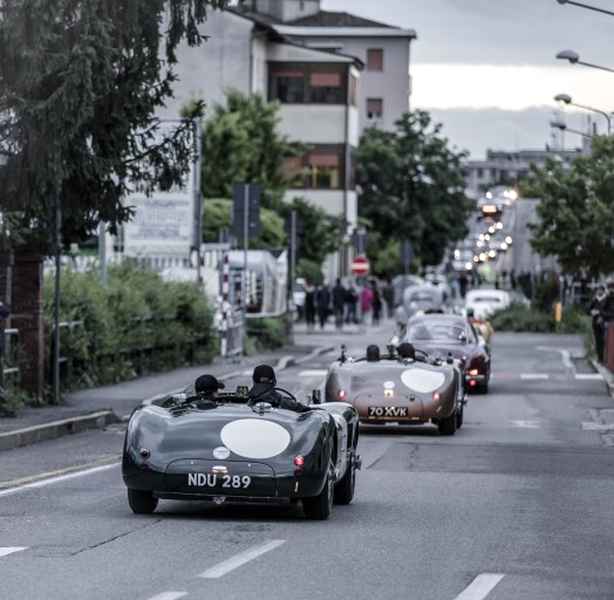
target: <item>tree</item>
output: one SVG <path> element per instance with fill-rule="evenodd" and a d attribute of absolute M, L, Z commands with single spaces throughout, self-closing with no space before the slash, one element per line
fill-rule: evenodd
<path fill-rule="evenodd" d="M 577 158 L 569 169 L 550 159 L 543 169 L 533 168 L 532 193 L 542 201 L 537 206 L 538 223 L 532 226 L 533 234 L 532 245 L 540 254 L 556 256 L 564 271 L 571 274 L 586 274 L 593 277 L 614 272 L 614 139 L 607 137 L 595 137 L 591 156 Z"/>
<path fill-rule="evenodd" d="M 448 140 L 440 135 L 441 125 L 433 125 L 429 114 L 423 110 L 405 113 L 397 122 L 395 131 L 384 131 L 373 128 L 366 130 L 361 140 L 357 155 L 357 182 L 362 190 L 360 198 L 360 216 L 369 223 L 370 249 L 376 248 L 373 264 L 389 264 L 396 249 L 389 243 L 409 239 L 423 265 L 435 265 L 440 263 L 449 244 L 464 237 L 467 231 L 466 222 L 473 205 L 465 195 L 462 161 L 468 154 L 450 148 Z M 386 256 L 378 258 L 378 252 L 385 252 Z"/>
<path fill-rule="evenodd" d="M 279 104 L 267 101 L 259 95 L 247 96 L 237 91 L 231 91 L 227 93 L 225 105 L 216 105 L 211 116 L 207 120 L 204 127 L 203 146 L 203 180 L 206 184 L 204 191 L 206 197 L 232 197 L 232 187 L 234 183 L 246 182 L 262 184 L 264 192 L 263 204 L 268 207 L 278 209 L 288 185 L 283 169 L 285 159 L 295 156 L 302 151 L 302 146 L 291 142 L 278 132 L 279 116 Z M 190 106 L 188 113 L 193 112 Z"/>
<path fill-rule="evenodd" d="M 178 182 L 187 169 L 193 148 L 188 125 L 161 136 L 154 113 L 172 94 L 177 45 L 185 38 L 190 45 L 202 43 L 197 25 L 205 19 L 207 8 L 222 8 L 228 0 L 3 0 L 0 5 L 0 166 L 1 209 L 12 236 L 19 230 L 23 236 L 16 241 L 33 243 L 47 252 L 54 205 L 59 199 L 62 203 L 64 240 L 77 242 L 87 236 L 102 219 L 113 228 L 132 217 L 130 208 L 121 204 L 129 183 L 150 190 L 162 179 L 169 185 Z M 161 25 L 166 15 L 165 33 L 161 35 Z"/>

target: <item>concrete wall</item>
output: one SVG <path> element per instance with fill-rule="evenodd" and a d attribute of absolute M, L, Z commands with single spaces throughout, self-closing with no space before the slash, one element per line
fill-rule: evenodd
<path fill-rule="evenodd" d="M 252 44 L 251 39 L 253 22 L 228 12 L 210 11 L 207 20 L 200 28 L 201 33 L 211 37 L 196 48 L 182 43 L 177 51 L 178 64 L 174 67 L 179 79 L 174 86 L 174 98 L 169 100 L 166 107 L 158 112 L 161 117 L 171 118 L 178 116 L 182 107 L 192 100 L 204 99 L 208 105 L 224 102 L 224 92 L 229 89 L 236 89 L 246 94 L 250 92 L 250 82 L 255 73 L 250 73 Z"/>
<path fill-rule="evenodd" d="M 384 117 L 376 123 L 380 128 L 388 130 L 394 129 L 394 123 L 401 115 L 409 109 L 410 91 L 410 44 L 408 38 L 373 38 L 363 37 L 359 38 L 339 37 L 332 41 L 339 52 L 356 57 L 365 63 L 365 68 L 361 73 L 358 94 L 358 106 L 360 117 L 360 131 L 374 124 L 367 120 L 366 102 L 368 98 L 383 98 L 384 108 Z M 367 52 L 368 48 L 382 48 L 384 52 L 384 68 L 383 72 L 368 71 L 366 67 L 367 59 Z M 308 38 L 304 39 L 308 43 L 322 47 L 325 38 L 319 37 Z"/>
<path fill-rule="evenodd" d="M 268 43 L 265 36 L 261 34 L 253 37 L 252 46 L 252 93 L 259 94 L 266 98 L 268 93 L 268 66 L 267 59 Z"/>
<path fill-rule="evenodd" d="M 346 113 L 346 105 L 329 105 L 319 104 L 315 105 L 305 104 L 282 104 L 279 114 L 281 118 L 279 129 L 281 133 L 288 136 L 292 139 L 309 144 L 345 144 L 346 129 L 345 125 Z"/>

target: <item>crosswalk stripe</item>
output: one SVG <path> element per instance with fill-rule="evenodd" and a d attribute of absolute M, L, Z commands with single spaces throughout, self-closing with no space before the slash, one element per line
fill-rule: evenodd
<path fill-rule="evenodd" d="M 165 592 L 155 595 L 148 600 L 177 600 L 187 595 L 187 592 L 184 591 L 180 592 L 173 591 Z"/>
<path fill-rule="evenodd" d="M 524 373 L 520 375 L 521 380 L 547 380 L 551 377 L 550 376 L 549 374 L 539 373 Z"/>
<path fill-rule="evenodd" d="M 596 380 L 603 381 L 603 376 L 599 373 L 576 373 L 575 375 L 575 379 L 578 380 Z"/>
<path fill-rule="evenodd" d="M 28 549 L 28 547 L 0 547 L 0 557 L 2 557 L 18 552 Z"/>
<path fill-rule="evenodd" d="M 478 575 L 468 587 L 459 595 L 454 600 L 484 600 L 490 593 L 500 582 L 504 578 L 504 574 L 492 574 L 487 573 Z"/>

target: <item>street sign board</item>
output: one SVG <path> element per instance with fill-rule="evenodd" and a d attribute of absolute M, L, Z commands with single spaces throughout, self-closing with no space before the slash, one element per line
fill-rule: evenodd
<path fill-rule="evenodd" d="M 249 184 L 239 183 L 233 185 L 233 234 L 237 241 L 238 247 L 243 247 L 243 243 L 245 235 L 245 212 L 247 207 L 247 213 L 248 239 L 252 239 L 258 236 L 261 230 L 260 213 L 260 200 L 262 191 L 262 187 L 258 184 Z"/>
<path fill-rule="evenodd" d="M 370 264 L 368 260 L 365 256 L 357 256 L 352 263 L 351 268 L 352 273 L 357 276 L 367 276 L 370 271 Z"/>

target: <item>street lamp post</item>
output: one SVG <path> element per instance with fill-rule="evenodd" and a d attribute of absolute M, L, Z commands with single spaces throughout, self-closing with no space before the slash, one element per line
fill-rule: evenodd
<path fill-rule="evenodd" d="M 580 60 L 580 55 L 576 51 L 567 49 L 559 52 L 556 56 L 557 59 L 564 60 L 568 60 L 572 64 L 578 64 L 592 68 L 612 73 L 614 73 L 614 69 L 600 65 L 583 61 Z"/>
<path fill-rule="evenodd" d="M 559 4 L 563 5 L 567 4 L 583 8 L 611 16 L 614 16 L 614 12 L 602 8 L 589 5 L 582 2 L 578 2 L 574 0 L 556 0 Z"/>
<path fill-rule="evenodd" d="M 551 127 L 559 129 L 562 131 L 567 131 L 584 137 L 590 139 L 594 137 L 593 135 L 575 129 L 569 128 L 566 124 L 559 121 L 551 121 L 550 124 Z"/>
<path fill-rule="evenodd" d="M 605 111 L 598 109 L 589 106 L 576 103 L 573 102 L 571 96 L 567 94 L 559 94 L 554 97 L 554 101 L 560 102 L 585 110 L 598 114 L 602 116 L 606 119 L 607 123 L 608 136 L 612 135 L 611 134 L 612 128 L 612 124 L 611 115 Z"/>

